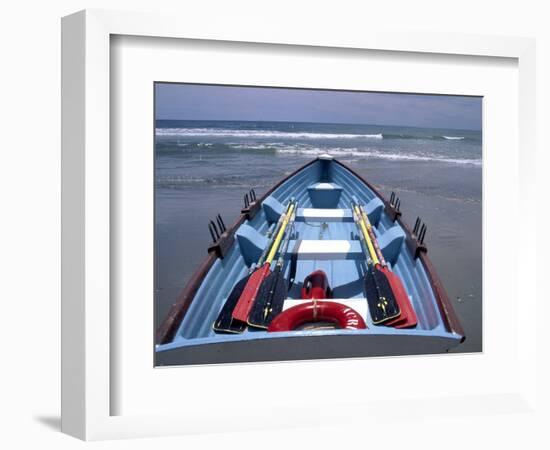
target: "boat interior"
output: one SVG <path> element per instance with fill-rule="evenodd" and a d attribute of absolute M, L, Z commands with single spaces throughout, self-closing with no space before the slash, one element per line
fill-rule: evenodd
<path fill-rule="evenodd" d="M 419 335 L 459 338 L 447 330 L 426 271 L 420 259 L 416 259 L 406 244 L 406 234 L 403 228 L 387 214 L 382 200 L 359 178 L 342 165 L 331 159 L 320 158 L 308 165 L 281 184 L 262 201 L 254 217 L 245 221 L 235 231 L 233 243 L 222 258 L 217 259 L 205 277 L 171 342 L 158 346 L 157 350 L 168 350 L 173 347 L 227 341 L 276 338 L 282 335 L 308 335 L 312 333 L 354 334 Z M 327 276 L 333 300 L 346 305 L 360 313 L 368 328 L 357 330 L 325 329 L 321 330 L 307 329 L 276 333 L 250 328 L 239 334 L 224 334 L 213 331 L 213 324 L 236 282 L 247 275 L 251 266 L 258 260 L 277 222 L 291 199 L 297 201 L 295 219 L 289 230 L 290 240 L 282 269 L 287 279 L 295 274 L 284 305 L 285 309 L 304 301 L 300 295 L 304 280 L 312 271 L 323 270 Z M 418 319 L 415 328 L 399 329 L 389 326 L 372 324 L 365 296 L 363 279 L 367 269 L 365 255 L 359 236 L 359 231 L 352 215 L 352 201 L 355 197 L 363 206 L 373 227 L 380 248 L 391 270 L 401 278 Z"/>

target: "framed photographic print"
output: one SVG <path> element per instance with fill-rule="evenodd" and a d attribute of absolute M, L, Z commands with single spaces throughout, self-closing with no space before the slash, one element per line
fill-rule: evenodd
<path fill-rule="evenodd" d="M 482 101 L 481 97 L 168 83 L 155 83 L 155 290 L 159 322 L 156 352 L 157 364 L 211 363 L 363 356 L 380 356 L 481 350 L 481 322 Z M 426 214 L 437 235 L 442 268 L 449 267 L 444 278 L 458 289 L 452 296 L 458 302 L 468 302 L 463 311 L 471 333 L 472 345 L 460 347 L 467 337 L 444 286 L 427 254 Z M 412 228 L 404 223 L 405 203 L 414 204 L 416 219 Z M 175 292 L 187 278 L 181 293 Z"/>
<path fill-rule="evenodd" d="M 535 286 L 524 282 L 528 275 L 519 261 L 534 261 L 535 241 L 527 236 L 521 246 L 501 244 L 511 238 L 500 217 L 535 214 L 529 174 L 534 162 L 534 44 L 530 39 L 349 30 L 328 38 L 324 32 L 223 27 L 212 30 L 170 15 L 85 11 L 63 18 L 63 374 L 62 429 L 84 440 L 344 423 L 362 430 L 367 422 L 391 430 L 391 417 L 468 417 L 473 410 L 488 416 L 504 411 L 527 413 L 536 394 L 535 326 L 516 312 L 522 285 L 522 308 L 536 303 Z M 326 394 L 304 400 L 304 392 L 326 392 L 327 381 L 350 394 L 327 400 Z M 239 401 L 256 393 L 266 393 L 262 401 Z M 405 382 L 415 390 L 396 388 Z"/>

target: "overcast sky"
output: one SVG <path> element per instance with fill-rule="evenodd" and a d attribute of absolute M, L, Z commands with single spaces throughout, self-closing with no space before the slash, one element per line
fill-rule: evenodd
<path fill-rule="evenodd" d="M 243 120 L 369 124 L 461 129 L 481 129 L 481 97 L 471 97 L 357 92 L 217 86 L 201 85 L 156 83 L 156 119 L 203 120 Z"/>

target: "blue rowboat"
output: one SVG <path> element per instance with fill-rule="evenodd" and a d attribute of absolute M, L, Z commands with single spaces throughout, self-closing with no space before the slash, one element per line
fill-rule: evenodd
<path fill-rule="evenodd" d="M 214 227 L 214 243 L 210 246 L 208 255 L 182 292 L 157 331 L 155 353 L 157 365 L 175 365 L 399 355 L 444 353 L 464 341 L 464 331 L 423 244 L 425 229 L 418 219 L 412 231 L 404 221 L 399 210 L 399 201 L 394 195 L 388 200 L 351 168 L 327 154 L 309 162 L 276 184 L 260 199 L 250 194 L 236 223 L 228 229 L 219 222 Z M 269 242 L 269 237 L 291 198 L 297 206 L 282 269 L 285 276 L 294 280 L 284 304 L 284 311 L 305 301 L 301 299 L 303 283 L 311 273 L 325 272 L 331 294 L 329 301 L 346 306 L 362 317 L 367 328 L 355 329 L 312 327 L 274 332 L 249 327 L 240 333 L 231 334 L 215 332 L 213 325 L 235 284 L 249 273 L 250 266 L 256 262 Z M 363 204 L 382 254 L 392 272 L 400 278 L 416 315 L 417 323 L 413 328 L 400 328 L 373 323 L 365 296 L 363 279 L 366 269 L 365 254 L 352 210 L 353 201 Z"/>

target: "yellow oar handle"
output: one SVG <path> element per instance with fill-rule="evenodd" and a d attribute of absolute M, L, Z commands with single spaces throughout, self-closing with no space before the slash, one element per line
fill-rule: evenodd
<path fill-rule="evenodd" d="M 285 218 L 281 227 L 276 237 L 272 247 L 265 262 L 270 264 L 274 258 L 285 231 L 287 225 L 292 215 L 295 205 L 293 202 L 286 214 Z"/>
<path fill-rule="evenodd" d="M 372 243 L 375 248 L 379 261 L 382 266 L 386 267 L 387 265 L 381 250 L 375 236 L 373 228 L 370 222 L 367 214 L 363 207 L 359 205 L 359 208 L 365 221 Z"/>
<path fill-rule="evenodd" d="M 366 226 L 365 221 L 358 206 L 355 206 L 354 208 L 360 224 L 370 255 L 374 265 L 380 264 L 379 260 L 369 235 L 368 230 Z"/>

